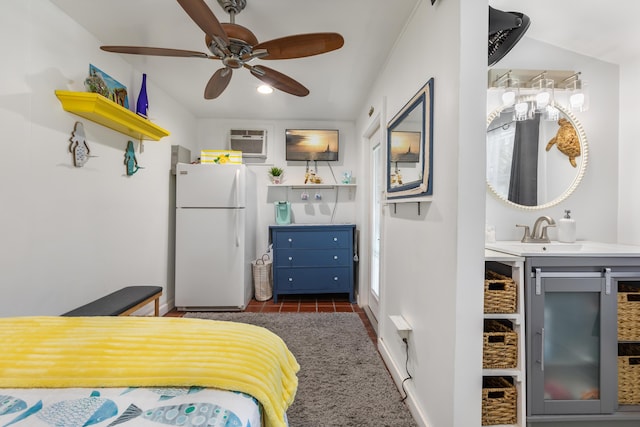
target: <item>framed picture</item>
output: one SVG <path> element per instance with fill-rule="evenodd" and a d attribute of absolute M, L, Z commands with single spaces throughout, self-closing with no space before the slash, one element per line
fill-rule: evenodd
<path fill-rule="evenodd" d="M 311 160 L 316 161 L 337 161 L 339 150 L 339 130 L 303 129 L 287 129 L 285 135 L 286 153 L 285 157 L 287 161 L 307 161 Z"/>
<path fill-rule="evenodd" d="M 421 132 L 403 131 L 395 131 L 392 135 L 391 148 L 390 150 L 392 162 L 402 162 L 417 163 L 420 159 L 420 152 Z"/>
<path fill-rule="evenodd" d="M 415 200 L 419 198 L 430 198 L 433 194 L 433 105 L 434 78 L 431 78 L 390 121 L 387 126 L 387 178 L 386 199 L 395 201 L 400 199 Z"/>
<path fill-rule="evenodd" d="M 85 86 L 88 91 L 100 94 L 128 109 L 129 105 L 127 90 L 126 86 L 123 85 L 98 68 L 91 64 L 89 65 L 89 76 L 85 81 Z"/>

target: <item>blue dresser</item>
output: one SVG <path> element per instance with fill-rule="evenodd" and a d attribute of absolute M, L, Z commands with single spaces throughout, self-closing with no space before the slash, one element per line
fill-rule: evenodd
<path fill-rule="evenodd" d="M 347 293 L 350 301 L 354 303 L 354 240 L 355 224 L 341 224 L 339 225 L 294 225 L 270 226 L 270 239 L 273 246 L 273 290 L 274 302 L 278 303 L 278 296 L 285 294 L 308 294 Z"/>

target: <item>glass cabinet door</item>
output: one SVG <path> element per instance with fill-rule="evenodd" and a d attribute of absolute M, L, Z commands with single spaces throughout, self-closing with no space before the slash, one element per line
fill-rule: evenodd
<path fill-rule="evenodd" d="M 537 270 L 531 297 L 531 321 L 528 366 L 531 384 L 530 395 L 530 411 L 532 415 L 543 414 L 568 414 L 609 413 L 614 411 L 616 390 L 616 325 L 615 318 L 616 306 L 615 291 L 611 292 L 611 286 L 600 273 L 547 273 Z"/>

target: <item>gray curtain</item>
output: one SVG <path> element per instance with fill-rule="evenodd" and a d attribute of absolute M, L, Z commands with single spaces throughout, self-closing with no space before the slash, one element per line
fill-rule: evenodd
<path fill-rule="evenodd" d="M 516 127 L 514 141 L 514 148 L 513 152 L 508 200 L 520 205 L 531 206 L 537 205 L 537 185 L 538 151 L 539 125 L 540 117 L 537 113 L 534 119 L 516 122 Z"/>

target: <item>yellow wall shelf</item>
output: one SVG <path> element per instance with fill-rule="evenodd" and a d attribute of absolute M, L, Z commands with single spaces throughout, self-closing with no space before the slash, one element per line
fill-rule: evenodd
<path fill-rule="evenodd" d="M 63 109 L 70 112 L 139 140 L 153 140 L 157 141 L 164 137 L 170 135 L 168 131 L 160 127 L 112 101 L 96 93 L 86 92 L 77 92 L 57 90 L 54 92 L 62 104 Z"/>

